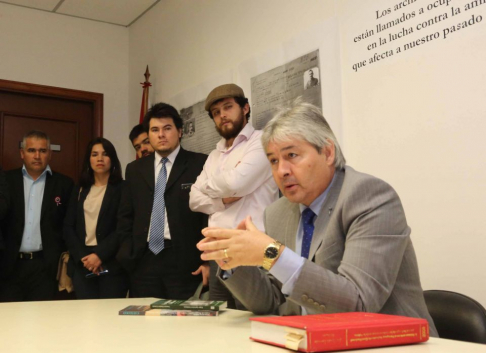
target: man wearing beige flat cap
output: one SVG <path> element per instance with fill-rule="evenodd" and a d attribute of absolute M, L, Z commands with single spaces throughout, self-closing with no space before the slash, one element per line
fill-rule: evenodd
<path fill-rule="evenodd" d="M 250 107 L 242 89 L 234 84 L 226 84 L 217 87 L 211 91 L 206 100 L 205 107 L 214 123 L 216 129 L 222 138 L 211 153 L 208 158 L 201 173 L 192 187 L 190 195 L 190 207 L 192 211 L 205 213 L 209 215 L 208 227 L 235 228 L 246 216 L 251 216 L 256 227 L 263 230 L 263 214 L 266 207 L 278 199 L 278 189 L 272 177 L 271 170 L 261 143 L 261 131 L 255 130 L 249 121 L 250 115 Z M 233 302 L 233 298 L 227 289 L 219 281 L 216 277 L 217 267 L 216 263 L 212 261 L 210 280 L 210 300 L 227 300 L 229 306 L 243 308 Z"/>

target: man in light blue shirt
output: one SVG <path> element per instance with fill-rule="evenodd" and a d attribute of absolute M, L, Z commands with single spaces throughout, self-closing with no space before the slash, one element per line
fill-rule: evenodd
<path fill-rule="evenodd" d="M 47 172 L 52 175 L 52 171 L 48 165 L 40 175 L 36 178 L 30 174 L 25 165 L 22 168 L 24 187 L 25 217 L 25 222 L 24 229 L 20 251 L 25 253 L 42 251 L 42 245 L 40 225 L 41 211 L 42 203 L 44 192 L 46 177 Z"/>
<path fill-rule="evenodd" d="M 66 249 L 62 236 L 62 226 L 73 184 L 70 178 L 52 171 L 48 164 L 51 158 L 50 141 L 48 136 L 43 132 L 33 130 L 24 136 L 20 155 L 23 162 L 23 168 L 6 172 L 6 178 L 9 191 L 9 213 L 2 228 L 4 237 L 6 250 L 1 262 L 1 275 L 4 281 L 0 296 L 0 301 L 52 300 L 55 294 L 56 284 L 57 265 L 61 252 Z"/>

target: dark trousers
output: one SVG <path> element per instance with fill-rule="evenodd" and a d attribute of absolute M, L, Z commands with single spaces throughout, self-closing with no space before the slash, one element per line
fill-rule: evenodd
<path fill-rule="evenodd" d="M 176 253 L 166 240 L 166 247 L 157 255 L 153 254 L 147 247 L 136 269 L 130 275 L 130 297 L 135 298 L 151 297 L 167 299 L 187 299 L 193 296 L 199 284 L 203 280 L 201 275 L 196 276 L 192 275 L 190 271 L 182 271 L 178 268 L 177 263 Z"/>
<path fill-rule="evenodd" d="M 57 281 L 52 274 L 48 270 L 43 258 L 37 258 L 29 260 L 23 259 L 18 259 L 12 273 L 7 279 L 3 281 L 0 292 L 0 302 L 6 302 L 35 301 L 53 300 L 57 289 Z"/>
<path fill-rule="evenodd" d="M 75 267 L 73 278 L 73 283 L 76 296 L 77 299 L 102 299 L 121 298 L 125 298 L 127 294 L 129 285 L 128 277 L 125 272 L 111 273 L 106 274 L 89 278 L 84 277 L 90 272 L 83 267 L 79 265 Z"/>

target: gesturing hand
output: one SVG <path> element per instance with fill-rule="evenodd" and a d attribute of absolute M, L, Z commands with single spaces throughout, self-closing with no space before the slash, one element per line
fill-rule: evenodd
<path fill-rule="evenodd" d="M 270 237 L 256 228 L 249 215 L 246 219 L 241 222 L 236 229 L 208 228 L 203 229 L 202 234 L 206 237 L 197 244 L 198 249 L 204 252 L 201 257 L 204 261 L 211 260 L 215 260 L 221 268 L 225 270 L 241 266 L 261 266 L 263 262 L 263 256 L 265 248 L 275 240 Z"/>

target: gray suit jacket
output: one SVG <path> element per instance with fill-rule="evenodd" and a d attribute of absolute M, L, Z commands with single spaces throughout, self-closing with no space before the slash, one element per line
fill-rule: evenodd
<path fill-rule="evenodd" d="M 258 314 L 300 315 L 303 306 L 308 314 L 362 311 L 426 318 L 430 325 L 430 334 L 437 337 L 437 332 L 426 306 L 420 282 L 417 262 L 404 212 L 399 197 L 390 185 L 379 179 L 356 171 L 347 165 L 344 170 L 337 171 L 332 186 L 317 218 L 309 256 L 304 265 L 290 296 L 284 296 L 280 290 L 282 284 L 269 274 L 255 267 L 238 267 L 233 275 L 223 282 L 238 300 L 249 309 Z M 300 215 L 299 205 L 290 202 L 284 197 L 265 209 L 265 228 L 268 235 L 294 250 Z"/>

